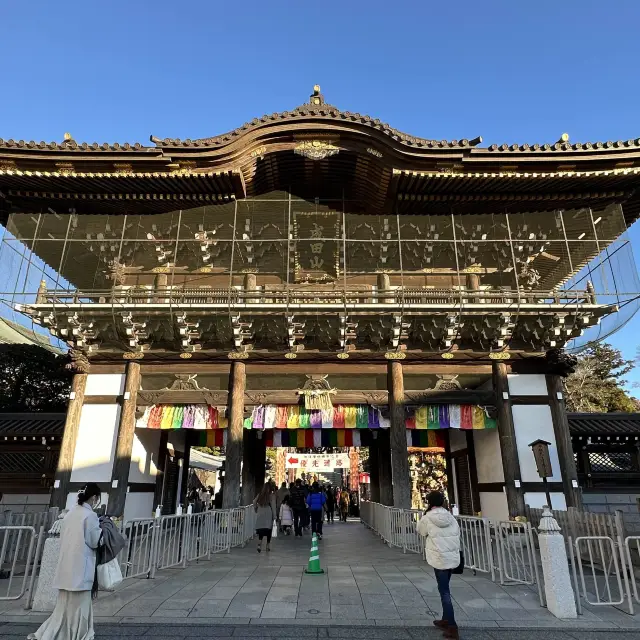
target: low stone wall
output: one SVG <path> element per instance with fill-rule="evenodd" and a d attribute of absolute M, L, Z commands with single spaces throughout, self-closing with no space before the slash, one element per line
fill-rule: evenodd
<path fill-rule="evenodd" d="M 596 513 L 607 513 L 612 514 L 619 510 L 623 513 L 626 535 L 640 535 L 640 491 L 634 493 L 612 492 L 611 490 L 603 491 L 589 490 L 583 492 L 583 501 L 585 510 Z"/>

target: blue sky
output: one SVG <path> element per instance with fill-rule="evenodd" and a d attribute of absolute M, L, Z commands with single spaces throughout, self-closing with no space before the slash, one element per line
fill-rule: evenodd
<path fill-rule="evenodd" d="M 146 142 L 149 136 L 195 138 L 219 134 L 265 113 L 288 109 L 306 101 L 314 83 L 320 83 L 327 101 L 345 110 L 367 113 L 411 134 L 431 138 L 462 139 L 482 135 L 485 143 L 554 143 L 564 131 L 575 141 L 613 140 L 640 137 L 639 100 L 640 39 L 632 35 L 640 17 L 638 0 L 576 0 L 524 2 L 490 1 L 427 2 L 423 1 L 313 2 L 112 1 L 108 3 L 38 0 L 5 0 L 0 8 L 0 67 L 1 71 L 0 138 L 58 140 L 69 130 L 77 141 Z M 640 317 L 636 318 L 610 340 L 630 358 L 635 356 Z M 636 254 L 640 253 L 640 226 L 631 228 Z M 629 377 L 640 382 L 640 370 Z"/>

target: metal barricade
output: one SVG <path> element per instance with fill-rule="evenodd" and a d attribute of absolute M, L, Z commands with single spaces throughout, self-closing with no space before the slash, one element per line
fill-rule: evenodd
<path fill-rule="evenodd" d="M 9 525 L 0 527 L 0 574 L 2 578 L 0 585 L 0 600 L 19 600 L 26 593 L 29 582 L 29 577 L 34 561 L 34 553 L 38 537 L 34 528 L 30 526 Z M 38 540 L 38 549 L 41 545 L 41 540 Z"/>
<path fill-rule="evenodd" d="M 187 524 L 188 515 L 170 515 L 159 518 L 159 528 L 155 548 L 156 561 L 153 568 L 156 569 L 164 569 L 179 566 L 186 566 L 188 543 L 186 539 L 189 531 Z"/>
<path fill-rule="evenodd" d="M 622 543 L 622 539 L 615 540 L 609 536 L 582 536 L 570 541 L 570 560 L 573 568 L 574 586 L 576 590 L 578 611 L 581 612 L 581 597 L 588 604 L 594 606 L 620 606 L 626 603 L 630 614 L 634 612 L 633 603 L 627 570 L 626 561 L 628 546 Z"/>
<path fill-rule="evenodd" d="M 209 556 L 209 545 L 210 537 L 209 528 L 212 520 L 206 511 L 201 513 L 191 514 L 187 515 L 185 527 L 187 532 L 186 539 L 187 548 L 186 557 L 188 561 L 195 561 Z"/>
<path fill-rule="evenodd" d="M 159 521 L 152 518 L 141 518 L 125 522 L 121 531 L 127 540 L 125 548 L 121 552 L 119 556 L 121 570 L 124 578 L 149 577 L 151 573 L 153 563 L 155 558 L 156 538 L 159 526 Z"/>
<path fill-rule="evenodd" d="M 230 520 L 228 511 L 218 510 L 214 510 L 207 513 L 209 522 L 208 527 L 208 545 L 210 554 L 219 553 L 225 551 L 230 552 L 231 545 L 230 542 Z"/>
<path fill-rule="evenodd" d="M 630 584 L 630 588 L 636 603 L 640 604 L 640 589 L 638 585 L 638 577 L 634 568 L 639 564 L 640 556 L 640 536 L 628 536 L 624 542 L 626 562 L 626 569 Z"/>
<path fill-rule="evenodd" d="M 464 567 L 475 572 L 491 573 L 491 579 L 495 581 L 495 568 L 491 535 L 490 524 L 488 518 L 483 518 L 467 516 L 456 516 L 459 525 L 461 542 L 464 558 Z"/>
<path fill-rule="evenodd" d="M 531 585 L 537 584 L 542 605 L 544 600 L 539 577 L 537 558 L 535 550 L 531 524 L 512 521 L 500 521 L 493 524 L 496 547 L 500 584 L 504 585 L 505 583 Z"/>

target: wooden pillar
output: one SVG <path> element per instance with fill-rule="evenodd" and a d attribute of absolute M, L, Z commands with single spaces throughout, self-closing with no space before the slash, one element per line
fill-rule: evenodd
<path fill-rule="evenodd" d="M 380 295 L 383 292 L 390 292 L 390 276 L 384 273 L 380 273 L 377 277 L 377 284 L 379 295 L 377 300 L 381 303 L 393 303 L 394 301 L 393 297 L 385 297 L 381 298 Z"/>
<path fill-rule="evenodd" d="M 117 517 L 123 516 L 124 512 L 135 429 L 137 396 L 141 381 L 140 364 L 136 362 L 127 362 L 123 402 L 121 407 L 115 455 L 109 492 L 108 511 L 109 515 Z"/>
<path fill-rule="evenodd" d="M 378 450 L 377 442 L 369 447 L 369 463 L 370 485 L 370 498 L 372 502 L 380 502 L 380 492 L 379 473 Z"/>
<path fill-rule="evenodd" d="M 496 401 L 497 415 L 497 425 L 499 434 L 506 493 L 509 515 L 513 516 L 525 514 L 524 496 L 521 487 L 515 486 L 521 484 L 521 475 L 508 385 L 506 363 L 493 361 L 492 365 L 493 383 Z"/>
<path fill-rule="evenodd" d="M 158 453 L 156 482 L 154 493 L 154 502 L 153 506 L 154 510 L 159 505 L 163 506 L 163 490 L 164 486 L 167 456 L 167 450 L 169 431 L 167 430 L 162 430 L 160 434 L 160 441 Z"/>
<path fill-rule="evenodd" d="M 578 477 L 569 427 L 564 396 L 564 391 L 561 377 L 557 375 L 546 375 L 546 379 L 554 431 L 566 504 L 567 507 L 574 507 L 582 509 L 583 505 L 581 492 L 578 486 Z"/>
<path fill-rule="evenodd" d="M 404 390 L 402 364 L 396 361 L 389 361 L 387 367 L 390 416 L 391 423 L 390 430 L 390 439 L 392 472 L 393 504 L 395 508 L 411 509 L 411 483 L 407 447 L 404 405 Z"/>
<path fill-rule="evenodd" d="M 154 278 L 154 288 L 156 292 L 155 301 L 161 303 L 169 302 L 167 296 L 168 291 L 168 273 L 157 273 Z"/>
<path fill-rule="evenodd" d="M 231 366 L 229 402 L 229 423 L 227 437 L 224 490 L 223 495 L 223 508 L 227 509 L 240 506 L 240 480 L 243 443 L 244 397 L 246 382 L 246 364 L 242 361 L 234 361 Z"/>
<path fill-rule="evenodd" d="M 450 507 L 458 502 L 455 494 L 454 475 L 454 464 L 452 454 L 451 455 L 450 431 L 446 431 L 443 435 L 444 436 L 445 460 L 445 469 L 447 480 L 447 493 L 446 497 Z"/>
<path fill-rule="evenodd" d="M 253 459 L 255 482 L 255 496 L 261 490 L 266 480 L 266 443 L 263 432 L 259 432 L 256 436 Z"/>
<path fill-rule="evenodd" d="M 178 503 L 182 504 L 186 512 L 186 501 L 188 490 L 191 446 L 192 442 L 192 432 L 188 430 L 185 430 L 185 440 L 184 447 L 185 445 L 184 455 L 182 459 L 182 475 L 179 490 L 179 496 Z"/>
<path fill-rule="evenodd" d="M 474 434 L 472 430 L 465 431 L 467 446 L 467 454 L 469 470 L 473 508 L 473 515 L 474 515 L 481 511 L 480 497 L 479 493 L 478 482 L 477 465 L 475 445 Z"/>
<path fill-rule="evenodd" d="M 241 504 L 246 505 L 251 504 L 256 495 L 255 452 L 257 437 L 256 431 L 252 429 L 243 429 L 242 472 L 242 494 Z"/>
<path fill-rule="evenodd" d="M 478 291 L 480 288 L 480 275 L 472 273 L 468 273 L 466 276 L 466 289 L 473 291 Z"/>
<path fill-rule="evenodd" d="M 391 453 L 389 429 L 379 429 L 377 433 L 378 461 L 380 503 L 387 506 L 393 506 L 393 487 Z"/>
<path fill-rule="evenodd" d="M 77 373 L 73 377 L 63 436 L 54 483 L 50 505 L 62 509 L 66 507 L 67 496 L 69 492 L 69 487 L 78 432 L 87 379 L 87 373 Z"/>

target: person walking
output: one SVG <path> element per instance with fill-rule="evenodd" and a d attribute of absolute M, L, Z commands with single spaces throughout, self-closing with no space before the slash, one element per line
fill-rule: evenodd
<path fill-rule="evenodd" d="M 273 525 L 276 515 L 274 511 L 272 496 L 273 494 L 271 485 L 268 481 L 263 487 L 258 495 L 254 500 L 253 504 L 256 515 L 255 528 L 259 539 L 257 548 L 257 552 L 261 554 L 262 548 L 262 541 L 266 536 L 266 551 L 269 552 Z"/>
<path fill-rule="evenodd" d="M 288 494 L 286 494 L 280 506 L 279 515 L 280 527 L 283 533 L 287 535 L 290 535 L 293 524 L 293 513 L 291 508 L 289 504 L 290 498 Z"/>
<path fill-rule="evenodd" d="M 304 522 L 304 518 L 307 510 L 305 498 L 305 491 L 302 485 L 302 481 L 299 477 L 291 486 L 290 491 L 290 505 L 293 512 L 295 536 L 302 536 L 302 529 Z"/>
<path fill-rule="evenodd" d="M 417 525 L 417 531 L 419 535 L 426 536 L 425 547 L 426 560 L 434 569 L 443 610 L 442 619 L 434 621 L 434 625 L 444 631 L 444 637 L 455 640 L 459 638 L 458 629 L 455 619 L 450 590 L 450 581 L 453 569 L 459 567 L 461 560 L 460 550 L 461 546 L 459 525 L 451 513 L 444 507 L 445 499 L 442 493 L 435 491 L 427 495 L 428 509 Z"/>
<path fill-rule="evenodd" d="M 101 503 L 101 491 L 97 484 L 89 483 L 78 492 L 77 505 L 72 508 L 62 520 L 60 534 L 60 551 L 57 568 L 54 578 L 53 587 L 59 590 L 54 611 L 35 633 L 28 636 L 29 640 L 94 640 L 92 600 L 97 596 L 96 565 L 96 553 L 102 533 L 97 514 L 93 511 Z"/>
<path fill-rule="evenodd" d="M 278 515 L 278 519 L 280 519 L 280 509 L 284 498 L 289 495 L 289 490 L 286 485 L 286 482 L 282 482 L 280 487 L 276 493 L 276 512 Z M 281 532 L 282 530 L 282 524 L 279 520 L 279 526 Z"/>
<path fill-rule="evenodd" d="M 348 518 L 350 500 L 348 491 L 346 489 L 342 489 L 340 496 L 340 505 L 339 503 L 340 511 L 340 520 L 347 523 L 347 516 Z"/>
<path fill-rule="evenodd" d="M 314 482 L 307 498 L 307 504 L 310 509 L 312 533 L 316 533 L 319 540 L 322 540 L 323 509 L 326 501 L 326 497 L 322 492 L 318 483 L 319 482 Z"/>
<path fill-rule="evenodd" d="M 328 485 L 326 493 L 326 501 L 327 519 L 327 523 L 331 522 L 333 525 L 336 505 L 336 499 L 334 490 L 331 485 Z"/>

